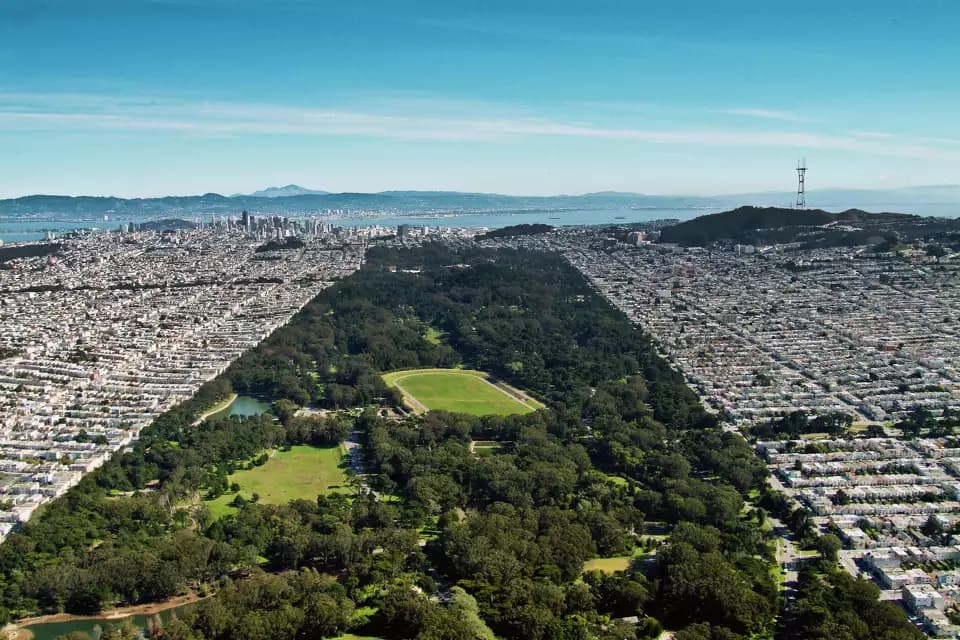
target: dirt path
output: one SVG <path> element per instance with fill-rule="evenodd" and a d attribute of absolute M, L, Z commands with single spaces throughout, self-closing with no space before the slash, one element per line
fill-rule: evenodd
<path fill-rule="evenodd" d="M 545 407 L 544 405 L 521 390 L 512 388 L 516 393 L 514 393 L 498 384 L 491 382 L 487 377 L 482 380 L 497 390 L 534 411 Z"/>
<path fill-rule="evenodd" d="M 411 409 L 416 413 L 425 413 L 428 411 L 427 407 L 418 400 L 400 384 L 399 380 L 403 379 L 403 377 L 396 379 L 392 384 L 401 391 L 405 402 L 409 403 Z"/>

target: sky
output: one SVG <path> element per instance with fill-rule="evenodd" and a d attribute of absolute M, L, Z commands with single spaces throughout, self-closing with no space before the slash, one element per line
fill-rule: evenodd
<path fill-rule="evenodd" d="M 291 183 L 334 192 L 420 189 L 531 194 L 581 193 L 607 190 L 694 195 L 791 190 L 798 158 L 806 158 L 808 188 L 872 188 L 960 183 L 960 3 L 955 0 L 703 1 L 602 0 L 531 2 L 516 0 L 343 2 L 291 0 L 0 0 L 0 198 L 37 193 L 137 196 L 244 192 Z"/>

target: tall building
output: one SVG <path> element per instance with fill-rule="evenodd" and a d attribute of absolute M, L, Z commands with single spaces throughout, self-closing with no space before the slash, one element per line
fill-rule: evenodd
<path fill-rule="evenodd" d="M 242 225 L 245 230 L 249 231 L 251 225 L 250 214 L 245 210 L 243 210 L 241 216 L 242 221 Z"/>

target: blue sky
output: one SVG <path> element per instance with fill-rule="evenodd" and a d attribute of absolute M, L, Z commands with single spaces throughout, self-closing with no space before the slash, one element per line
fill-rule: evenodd
<path fill-rule="evenodd" d="M 137 196 L 214 192 L 235 193 L 291 182 L 325 190 L 442 189 L 528 194 L 576 193 L 603 190 L 697 194 L 790 190 L 798 157 L 807 157 L 809 187 L 875 187 L 960 183 L 960 3 L 953 0 L 811 0 L 803 4 L 768 1 L 524 1 L 324 2 L 298 0 L 0 0 L 0 196 L 53 193 Z"/>

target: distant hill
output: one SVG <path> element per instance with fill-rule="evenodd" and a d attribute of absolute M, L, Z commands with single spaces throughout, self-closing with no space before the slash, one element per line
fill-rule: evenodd
<path fill-rule="evenodd" d="M 870 213 L 856 208 L 839 213 L 833 213 L 818 209 L 802 210 L 787 208 L 743 206 L 727 212 L 702 216 L 661 229 L 660 242 L 675 243 L 685 246 L 703 246 L 718 242 L 767 245 L 781 243 L 801 242 L 814 246 L 861 244 L 871 237 L 894 235 L 905 238 L 922 237 L 929 234 L 960 231 L 960 219 L 928 218 L 902 213 Z"/>
<path fill-rule="evenodd" d="M 326 195 L 330 192 L 309 189 L 293 184 L 280 187 L 270 187 L 250 194 L 250 197 L 263 198 L 274 198 L 305 195 Z"/>
<path fill-rule="evenodd" d="M 159 219 L 157 220 L 150 220 L 143 222 L 138 225 L 137 230 L 142 231 L 166 231 L 191 230 L 197 228 L 197 223 L 181 219 Z"/>
<path fill-rule="evenodd" d="M 537 235 L 547 233 L 555 228 L 545 224 L 519 224 L 492 230 L 484 234 L 477 236 L 475 240 L 480 240 L 500 238 L 507 238 L 530 235 Z"/>

